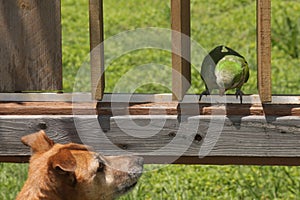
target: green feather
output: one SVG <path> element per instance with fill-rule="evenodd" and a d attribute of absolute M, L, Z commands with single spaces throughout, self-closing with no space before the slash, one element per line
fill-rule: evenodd
<path fill-rule="evenodd" d="M 249 69 L 247 63 L 244 58 L 232 55 L 227 55 L 218 62 L 215 68 L 216 82 L 219 87 L 220 88 L 225 89 L 225 91 L 229 89 L 239 88 L 240 89 L 242 85 L 246 82 L 249 76 Z"/>

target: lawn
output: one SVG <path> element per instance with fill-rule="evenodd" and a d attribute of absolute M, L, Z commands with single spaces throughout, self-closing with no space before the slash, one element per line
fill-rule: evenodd
<path fill-rule="evenodd" d="M 300 199 L 300 167 L 270 166 L 227 166 L 195 165 L 145 165 L 145 172 L 136 188 L 126 196 L 122 197 L 121 200 L 138 199 L 170 199 L 187 200 L 210 199 Z M 246 57 L 250 67 L 250 78 L 247 84 L 243 87 L 243 91 L 248 94 L 257 93 L 256 80 L 256 49 L 255 0 L 191 0 L 191 9 L 192 13 L 191 32 L 192 39 L 208 51 L 218 44 L 225 44 L 237 50 Z M 272 0 L 272 94 L 300 94 L 300 77 L 293 74 L 300 74 L 300 0 Z M 170 7 L 169 0 L 154 0 L 150 1 L 144 0 L 104 0 L 105 39 L 108 39 L 121 32 L 141 28 L 156 27 L 170 29 Z M 78 70 L 83 67 L 88 57 L 89 50 L 88 13 L 87 0 L 62 0 L 63 60 L 63 68 L 64 88 L 65 92 L 72 92 L 75 79 Z M 149 65 L 156 73 L 150 75 L 163 78 L 169 73 L 171 62 L 170 52 L 158 49 L 140 49 L 114 59 L 106 68 L 106 92 L 115 91 L 115 87 L 121 77 L 136 66 Z M 0 163 L 0 199 L 8 200 L 13 199 L 22 186 L 26 178 L 27 164 L 16 164 Z M 170 92 L 166 86 L 159 84 L 146 84 L 136 89 L 136 92 L 147 93 L 159 93 Z M 204 86 L 199 77 L 199 66 L 194 65 L 192 69 L 192 87 L 189 92 L 198 93 L 203 90 Z M 82 80 L 82 90 L 89 90 L 89 84 Z M 191 63 L 197 63 L 201 56 L 193 55 Z M 123 87 L 118 92 L 126 92 L 129 88 Z M 159 66 L 165 66 L 163 72 L 155 66 Z M 150 76 L 147 73 L 135 77 Z M 112 52 L 116 49 L 108 49 Z M 142 80 L 132 80 L 138 82 Z"/>
<path fill-rule="evenodd" d="M 300 193 L 300 171 L 299 167 L 250 166 L 218 166 L 180 165 L 146 165 L 144 173 L 135 189 L 131 193 L 119 199 L 124 200 L 156 200 L 160 199 L 165 200 L 193 200 L 218 199 L 222 200 L 241 199 L 245 200 L 248 199 L 271 199 L 269 200 L 280 199 L 284 200 L 291 199 L 299 199 Z M 27 164 L 6 164 L 0 163 L 0 199 L 7 200 L 13 199 L 21 187 L 26 178 Z"/>

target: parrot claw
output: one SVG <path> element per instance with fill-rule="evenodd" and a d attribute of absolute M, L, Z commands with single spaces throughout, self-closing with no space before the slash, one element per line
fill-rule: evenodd
<path fill-rule="evenodd" d="M 240 98 L 240 102 L 242 105 L 242 97 L 244 94 L 241 90 L 237 89 L 235 95 L 236 95 L 236 99 L 238 99 L 239 96 Z"/>
<path fill-rule="evenodd" d="M 204 91 L 200 94 L 199 101 L 201 101 L 203 95 L 208 96 L 206 95 L 210 95 L 210 92 L 207 90 Z"/>

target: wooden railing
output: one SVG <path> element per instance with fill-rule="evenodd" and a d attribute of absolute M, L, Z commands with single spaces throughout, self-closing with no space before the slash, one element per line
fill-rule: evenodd
<path fill-rule="evenodd" d="M 190 55 L 190 41 L 181 36 L 190 36 L 190 0 L 171 0 L 171 16 L 172 30 L 183 33 L 183 35 L 172 35 L 172 53 L 173 81 L 172 94 L 164 95 L 154 94 L 148 95 L 132 94 L 104 94 L 105 84 L 104 78 L 103 7 L 103 0 L 90 0 L 90 26 L 92 86 L 91 94 L 27 93 L 13 93 L 21 91 L 60 91 L 62 78 L 61 67 L 60 1 L 0 1 L 4 11 L 1 16 L 12 14 L 25 21 L 15 21 L 9 18 L 0 18 L 0 25 L 5 23 L 11 24 L 10 29 L 6 26 L 0 26 L 0 35 L 8 39 L 0 44 L 0 61 L 1 67 L 0 92 L 13 92 L 0 94 L 0 162 L 27 162 L 30 155 L 29 148 L 21 144 L 20 138 L 25 135 L 43 129 L 54 140 L 61 143 L 76 142 L 87 144 L 106 154 L 137 154 L 145 157 L 147 163 L 224 164 L 245 164 L 300 165 L 300 131 L 299 127 L 300 117 L 300 96 L 271 96 L 271 85 L 270 0 L 257 0 L 257 49 L 258 83 L 259 95 L 245 96 L 243 104 L 239 104 L 233 96 L 221 97 L 204 97 L 201 102 L 195 101 L 195 95 L 185 95 L 191 81 L 190 64 L 187 59 Z M 30 26 L 38 29 L 33 39 L 27 32 Z M 24 32 L 24 38 L 20 38 L 16 31 Z M 139 127 L 145 132 L 139 136 Z M 33 48 L 40 45 L 39 51 Z M 43 80 L 38 77 L 48 77 Z M 210 129 L 215 126 L 218 130 Z M 13 47 L 18 47 L 17 52 Z M 41 31 L 45 29 L 53 31 Z M 35 25 L 44 24 L 40 27 Z"/>
<path fill-rule="evenodd" d="M 0 94 L 2 101 L 0 105 L 0 161 L 11 162 L 23 162 L 28 160 L 30 153 L 29 148 L 21 144 L 20 139 L 23 135 L 37 131 L 41 129 L 45 130 L 49 137 L 60 143 L 77 142 L 86 144 L 107 155 L 124 154 L 136 154 L 145 157 L 146 163 L 224 164 L 300 165 L 300 130 L 299 126 L 300 118 L 300 97 L 273 96 L 273 104 L 262 104 L 258 95 L 245 96 L 243 105 L 224 102 L 224 98 L 213 96 L 214 102 L 205 96 L 202 103 L 194 102 L 192 96 L 187 96 L 184 102 L 171 101 L 172 95 L 133 95 L 129 103 L 127 94 L 112 94 L 118 96 L 113 98 L 106 93 L 101 102 L 90 101 L 91 94 L 77 94 L 75 103 L 72 94 Z M 235 96 L 227 96 L 227 102 L 233 100 Z M 39 97 L 40 101 L 32 100 Z"/>
<path fill-rule="evenodd" d="M 172 39 L 172 88 L 173 100 L 182 100 L 191 83 L 190 51 L 190 0 L 171 0 L 171 19 Z M 271 85 L 271 0 L 257 0 L 257 59 L 258 81 L 258 90 L 262 103 L 271 102 L 272 98 Z M 103 40 L 103 0 L 90 0 L 91 53 L 92 65 L 92 92 L 94 99 L 101 100 L 103 96 L 105 83 L 104 76 L 104 47 L 105 43 Z"/>

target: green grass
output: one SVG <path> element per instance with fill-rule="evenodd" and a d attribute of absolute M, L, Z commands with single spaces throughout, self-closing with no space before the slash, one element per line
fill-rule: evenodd
<path fill-rule="evenodd" d="M 277 199 L 299 199 L 300 193 L 300 172 L 299 167 L 253 166 L 218 166 L 182 165 L 146 165 L 144 173 L 135 189 L 131 192 L 119 199 L 122 200 L 160 200 L 172 200 L 176 199 L 181 200 L 194 200 L 218 199 L 222 200 L 226 199 L 268 199 L 272 200 Z M 0 163 L 0 199 L 7 200 L 13 199 L 21 188 L 26 178 L 27 168 L 27 164 L 12 164 Z"/>
<path fill-rule="evenodd" d="M 221 199 L 219 200 L 228 199 L 298 199 L 300 192 L 299 176 L 300 174 L 296 167 L 269 167 L 247 166 L 187 166 L 183 165 L 173 166 L 168 165 L 157 170 L 146 172 L 135 190 L 131 193 L 120 199 L 167 199 L 172 200 L 176 199 L 180 200 L 193 199 Z M 151 169 L 151 166 L 147 166 L 146 169 Z"/>
<path fill-rule="evenodd" d="M 122 197 L 121 200 L 138 199 L 192 199 L 287 199 L 300 199 L 300 167 L 240 166 L 212 166 L 190 165 L 147 165 L 145 172 L 136 188 L 126 196 Z M 191 32 L 192 38 L 208 51 L 218 44 L 225 44 L 239 51 L 249 62 L 251 76 L 247 84 L 243 87 L 243 91 L 248 94 L 257 93 L 256 82 L 256 49 L 255 0 L 191 0 L 191 9 L 192 13 Z M 300 74 L 299 59 L 300 40 L 300 2 L 296 0 L 272 0 L 272 93 L 289 94 L 300 94 L 300 78 L 293 74 Z M 118 33 L 124 31 L 150 27 L 170 28 L 170 5 L 168 0 L 104 0 L 105 24 L 105 39 L 108 39 Z M 63 67 L 64 89 L 67 93 L 72 91 L 77 71 L 81 68 L 88 57 L 89 50 L 88 13 L 87 0 L 62 0 L 63 60 Z M 151 63 L 167 66 L 165 70 L 155 69 L 148 73 L 142 73 L 136 74 L 136 78 L 132 77 L 127 81 L 139 83 L 145 77 L 159 77 L 161 81 L 170 74 L 171 57 L 169 52 L 155 49 L 144 49 L 131 52 L 116 59 L 106 68 L 106 92 L 114 92 L 116 84 L 124 73 L 128 72 L 135 67 Z M 22 186 L 26 177 L 27 165 L 0 163 L 0 199 L 13 199 Z M 168 83 L 162 82 L 167 85 L 153 84 L 146 84 L 136 89 L 136 92 L 151 93 L 158 93 L 169 92 Z M 190 91 L 198 93 L 204 89 L 204 85 L 200 79 L 198 71 L 200 66 L 192 66 L 192 87 Z M 89 84 L 84 78 L 77 83 L 84 90 L 89 90 Z M 191 61 L 197 63 L 201 56 L 194 55 Z M 119 88 L 118 92 L 127 92 L 130 88 Z M 83 72 L 88 80 L 89 72 L 87 68 Z M 150 65 L 152 70 L 156 65 Z"/>
<path fill-rule="evenodd" d="M 27 177 L 28 164 L 20 164 L 4 163 L 0 163 L 0 199 L 5 200 L 10 200 L 14 199 L 17 194 L 21 189 L 23 185 L 23 184 Z"/>

